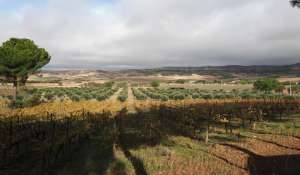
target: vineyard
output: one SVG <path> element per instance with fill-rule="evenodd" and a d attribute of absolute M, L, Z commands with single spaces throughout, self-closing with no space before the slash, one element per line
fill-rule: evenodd
<path fill-rule="evenodd" d="M 12 104 L 8 101 L 2 101 L 1 105 L 0 130 L 0 174 L 14 175 L 19 173 L 28 174 L 64 174 L 68 175 L 95 174 L 188 174 L 185 172 L 194 172 L 191 174 L 271 174 L 278 171 L 283 172 L 300 171 L 294 162 L 300 162 L 300 122 L 299 118 L 300 110 L 299 94 L 290 95 L 274 92 L 264 92 L 256 90 L 207 90 L 196 88 L 170 88 L 133 86 L 126 82 L 113 83 L 109 82 L 104 84 L 87 84 L 79 88 L 35 88 L 20 92 L 18 99 Z M 81 168 L 88 162 L 87 167 Z M 217 169 L 213 167 L 223 167 Z"/>
<path fill-rule="evenodd" d="M 12 104 L 13 106 L 18 108 L 25 107 L 29 107 L 37 105 L 43 103 L 58 101 L 70 100 L 76 102 L 83 100 L 94 100 L 101 101 L 109 99 L 110 97 L 118 91 L 119 87 L 117 86 L 113 86 L 113 83 L 109 82 L 110 83 L 102 84 L 104 85 L 90 86 L 77 88 L 41 88 L 37 89 L 35 88 L 21 91 L 18 96 L 16 101 Z M 12 101 L 12 96 L 7 96 L 3 98 L 7 98 Z"/>
<path fill-rule="evenodd" d="M 128 87 L 125 83 L 125 85 L 123 85 L 122 89 L 118 96 L 118 100 L 122 102 L 125 102 L 128 98 Z"/>
<path fill-rule="evenodd" d="M 147 99 L 147 95 L 145 95 L 142 91 L 142 89 L 132 88 L 133 95 L 135 96 L 137 100 L 146 100 Z"/>
<path fill-rule="evenodd" d="M 81 99 L 88 100 L 95 99 L 99 101 L 102 101 L 109 98 L 112 95 L 118 90 L 117 88 L 105 87 L 102 87 L 98 88 L 60 88 L 44 89 L 40 89 L 33 93 L 40 95 L 40 97 L 49 101 L 56 99 L 65 99 L 67 98 L 73 101 L 80 101 Z"/>
<path fill-rule="evenodd" d="M 285 95 L 281 93 L 267 93 L 258 91 L 242 90 L 244 91 L 234 90 L 230 91 L 218 90 L 211 91 L 207 90 L 195 89 L 173 88 L 133 88 L 134 96 L 135 94 L 136 99 L 140 100 L 144 100 L 148 97 L 152 99 L 164 101 L 172 100 L 195 99 L 205 99 L 207 100 L 212 99 L 216 99 L 220 100 L 225 99 L 299 99 L 300 97 L 299 95 L 295 95 L 291 96 L 289 95 Z"/>
<path fill-rule="evenodd" d="M 178 159 L 181 151 L 196 150 L 204 152 L 208 158 L 200 160 L 215 166 L 219 164 L 225 167 L 218 169 L 209 168 L 209 173 L 218 174 L 223 171 L 229 174 L 240 174 L 258 172 L 266 174 L 271 174 L 278 170 L 276 166 L 263 167 L 257 163 L 261 160 L 269 157 L 256 154 L 248 151 L 250 157 L 246 159 L 248 163 L 240 167 L 228 158 L 217 155 L 219 149 L 214 152 L 210 152 L 210 147 L 229 147 L 241 150 L 247 149 L 237 144 L 242 144 L 249 133 L 256 132 L 262 134 L 275 134 L 284 137 L 291 137 L 295 140 L 300 139 L 299 123 L 295 122 L 291 125 L 293 129 L 270 131 L 262 130 L 262 123 L 270 121 L 284 121 L 300 113 L 300 104 L 299 100 L 281 99 L 243 100 L 213 100 L 181 105 L 160 105 L 147 108 L 137 108 L 135 113 L 128 113 L 125 108 L 115 114 L 108 112 L 93 113 L 82 110 L 74 112 L 68 116 L 58 118 L 54 114 L 27 116 L 18 115 L 10 117 L 1 116 L 0 121 L 0 174 L 16 174 L 25 172 L 21 174 L 56 174 L 62 170 L 58 167 L 64 166 L 69 174 L 86 174 L 85 169 L 74 166 L 69 167 L 64 164 L 85 160 L 83 153 L 90 161 L 100 161 L 95 163 L 107 162 L 101 166 L 101 172 L 127 171 L 136 174 L 158 174 L 166 171 L 171 174 L 175 167 L 155 167 L 161 164 L 169 164 L 165 158 L 171 159 L 180 164 L 179 160 L 183 161 L 188 158 Z M 290 157 L 286 158 L 273 158 L 273 163 L 282 161 L 286 162 L 280 171 L 298 170 L 295 161 L 299 161 L 299 157 Z M 147 89 L 133 89 L 133 93 L 138 98 L 144 98 L 142 94 L 147 94 L 149 98 L 151 93 L 155 93 L 159 90 Z M 152 160 L 153 156 L 143 157 L 155 150 L 159 160 Z M 99 157 L 90 159 L 90 153 L 95 148 Z M 100 171 L 99 167 L 89 167 L 90 172 Z M 300 148 L 295 145 L 294 153 L 299 153 Z M 183 169 L 177 169 L 179 174 L 185 174 Z M 109 167 L 110 160 L 116 167 Z M 126 94 L 125 87 L 120 94 Z M 182 144 L 186 144 L 187 148 L 182 149 Z M 229 139 L 230 143 L 223 141 Z M 189 143 L 183 143 L 189 139 Z M 199 174 L 195 168 L 195 174 Z M 84 154 L 87 150 L 89 154 Z M 119 162 L 122 166 L 118 167 Z"/>
<path fill-rule="evenodd" d="M 111 113 L 105 113 L 93 115 L 81 111 L 81 115 L 77 114 L 73 116 L 60 119 L 55 118 L 55 116 L 50 114 L 46 116 L 18 116 L 6 118 L 1 117 L 0 127 L 1 133 L 0 137 L 1 143 L 1 161 L 0 165 L 1 169 L 8 169 L 7 173 L 17 174 L 23 170 L 28 170 L 27 163 L 32 163 L 28 166 L 35 166 L 29 174 L 42 174 L 47 171 L 51 164 L 60 159 L 64 159 L 72 155 L 75 150 L 79 149 L 82 143 L 100 127 L 102 127 L 106 124 L 105 121 L 110 117 Z M 20 165 L 19 169 L 15 170 L 10 166 Z"/>
<path fill-rule="evenodd" d="M 190 99 L 197 100 L 217 100 L 234 99 L 238 100 L 261 99 L 280 99 L 293 100 L 300 99 L 299 92 L 292 95 L 274 92 L 264 92 L 256 90 L 239 90 L 235 89 L 231 90 L 207 90 L 196 88 L 191 89 L 189 88 L 164 88 L 134 87 L 128 88 L 128 83 L 118 83 L 108 82 L 104 84 L 90 84 L 82 87 L 66 88 L 33 88 L 22 90 L 17 97 L 17 100 L 11 103 L 10 106 L 15 108 L 19 108 L 36 106 L 40 104 L 58 101 L 71 101 L 75 102 L 86 101 L 97 101 L 99 102 L 110 99 L 113 95 L 117 95 L 117 100 L 123 103 L 127 101 L 128 97 L 128 90 L 132 91 L 134 98 L 139 101 L 150 100 L 165 102 L 170 101 L 186 100 Z M 2 100 L 4 99 L 12 101 L 12 95 L 8 95 L 6 96 L 2 96 Z"/>

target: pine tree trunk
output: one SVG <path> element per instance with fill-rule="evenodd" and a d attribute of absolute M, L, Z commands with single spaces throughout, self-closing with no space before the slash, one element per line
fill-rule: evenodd
<path fill-rule="evenodd" d="M 16 101 L 18 94 L 18 82 L 16 79 L 13 83 L 13 100 Z"/>

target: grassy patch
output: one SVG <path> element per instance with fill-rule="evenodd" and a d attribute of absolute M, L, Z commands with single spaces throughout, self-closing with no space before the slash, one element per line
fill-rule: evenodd
<path fill-rule="evenodd" d="M 197 141 L 186 137 L 178 136 L 172 136 L 160 144 L 152 147 L 142 146 L 137 149 L 130 150 L 131 153 L 142 161 L 146 169 L 148 174 L 199 174 L 238 174 L 238 170 L 233 170 L 230 166 L 226 165 L 221 165 L 224 164 L 209 154 L 209 147 L 202 142 Z"/>
<path fill-rule="evenodd" d="M 288 135 L 300 136 L 300 119 L 296 117 L 295 117 L 290 120 L 286 120 L 281 122 L 267 122 L 269 121 L 257 123 L 256 130 L 263 132 L 279 134 Z"/>
<path fill-rule="evenodd" d="M 106 174 L 107 175 L 133 175 L 135 174 L 133 165 L 131 163 L 126 157 L 123 152 L 119 149 L 116 149 L 114 153 L 115 160 L 110 165 Z"/>

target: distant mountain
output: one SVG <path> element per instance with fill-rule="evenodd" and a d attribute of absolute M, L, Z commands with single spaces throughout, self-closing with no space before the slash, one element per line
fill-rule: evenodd
<path fill-rule="evenodd" d="M 220 76 L 226 78 L 232 77 L 237 74 L 240 75 L 269 76 L 300 76 L 300 63 L 289 65 L 253 65 L 249 66 L 237 65 L 215 66 L 186 67 L 173 67 L 151 68 L 125 68 L 115 69 L 93 68 L 78 68 L 72 67 L 54 66 L 50 67 L 50 66 L 43 70 L 43 72 L 67 72 L 71 73 L 81 71 L 92 71 L 104 74 L 111 73 L 113 72 L 121 75 L 126 74 L 127 76 L 148 75 L 160 74 L 163 75 L 187 75 L 194 74 L 209 75 Z"/>
<path fill-rule="evenodd" d="M 190 73 L 199 74 L 219 75 L 232 74 L 240 74 L 259 75 L 266 76 L 287 75 L 291 75 L 300 76 L 300 63 L 296 63 L 298 64 L 288 65 L 256 65 L 248 66 L 236 65 L 218 66 L 214 66 L 192 67 L 166 67 L 155 69 L 149 69 L 145 72 L 151 73 L 170 74 L 192 74 Z"/>
<path fill-rule="evenodd" d="M 300 71 L 300 63 L 296 63 L 298 64 L 294 64 L 290 66 L 291 68 L 291 69 Z"/>

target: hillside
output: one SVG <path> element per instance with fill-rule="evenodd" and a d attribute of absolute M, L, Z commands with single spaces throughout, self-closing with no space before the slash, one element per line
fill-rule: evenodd
<path fill-rule="evenodd" d="M 219 66 L 215 66 L 193 67 L 165 67 L 156 69 L 152 69 L 144 70 L 144 72 L 149 74 L 153 73 L 168 74 L 194 74 L 192 73 L 201 74 L 215 75 L 234 74 L 244 74 L 251 75 L 270 76 L 274 76 L 278 75 L 282 76 L 287 75 L 292 76 L 290 75 L 299 76 L 300 74 L 300 63 L 296 63 L 298 64 L 288 65 L 279 66 L 275 65 L 257 65 L 247 66 L 235 65 Z"/>

